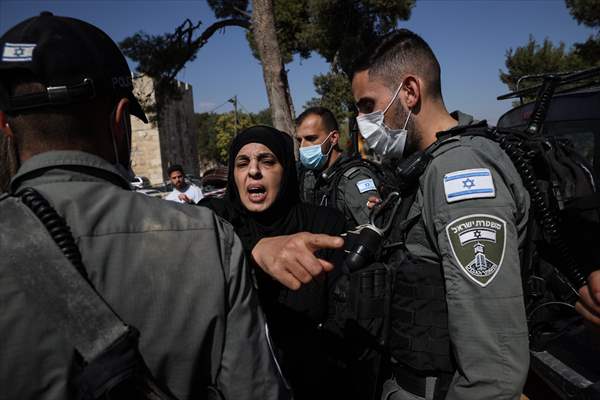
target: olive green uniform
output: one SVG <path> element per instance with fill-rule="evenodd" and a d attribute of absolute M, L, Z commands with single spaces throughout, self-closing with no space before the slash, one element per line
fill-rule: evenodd
<path fill-rule="evenodd" d="M 352 228 L 359 225 L 368 223 L 370 210 L 367 206 L 368 199 L 373 196 L 380 197 L 377 188 L 379 184 L 376 174 L 364 166 L 353 166 L 348 169 L 344 168 L 344 165 L 354 160 L 351 156 L 343 154 L 330 167 L 323 171 L 318 171 L 303 169 L 300 175 L 300 191 L 303 201 L 317 205 L 333 207 L 341 211 L 345 216 L 348 228 Z M 338 174 L 342 174 L 336 187 L 336 204 L 332 204 L 332 194 L 333 186 L 337 180 Z"/>
<path fill-rule="evenodd" d="M 433 159 L 420 179 L 418 192 L 407 218 L 416 218 L 417 222 L 407 233 L 406 248 L 415 257 L 442 265 L 448 316 L 448 329 L 456 367 L 447 395 L 446 400 L 491 399 L 519 399 L 527 374 L 529 362 L 527 326 L 522 289 L 519 252 L 524 243 L 529 209 L 529 197 L 512 162 L 497 144 L 487 138 L 474 136 L 459 136 L 446 139 L 446 143 L 435 150 Z M 396 392 L 390 399 L 408 399 L 419 398 L 390 386 L 389 380 L 386 384 L 388 394 Z M 473 120 L 464 114 L 458 114 L 459 125 L 468 125 Z"/>
<path fill-rule="evenodd" d="M 128 184 L 109 163 L 93 155 L 75 151 L 56 151 L 41 154 L 26 161 L 13 179 L 11 189 L 15 192 L 30 186 L 44 196 L 69 225 L 80 251 L 91 283 L 122 319 L 140 330 L 140 350 L 150 370 L 160 383 L 166 384 L 179 399 L 203 398 L 207 385 L 216 386 L 227 399 L 274 399 L 287 398 L 265 334 L 265 320 L 252 287 L 241 244 L 231 226 L 203 207 L 192 207 L 145 196 L 128 190 Z M 72 369 L 74 350 L 54 322 L 43 316 L 11 274 L 1 272 L 5 268 L 18 268 L 19 252 L 28 250 L 19 248 L 19 237 L 7 237 L 0 231 L 0 252 L 4 260 L 11 259 L 17 262 L 0 262 L 0 337 L 0 399 L 68 399 L 73 397 L 68 382 Z M 5 214 L 0 200 L 0 218 L 11 218 Z"/>

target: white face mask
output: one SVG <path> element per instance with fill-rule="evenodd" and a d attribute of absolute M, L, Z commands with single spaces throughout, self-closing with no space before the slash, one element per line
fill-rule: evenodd
<path fill-rule="evenodd" d="M 379 110 L 368 114 L 361 115 L 357 117 L 357 122 L 360 133 L 366 141 L 369 147 L 377 154 L 383 158 L 401 158 L 406 144 L 407 132 L 406 127 L 412 112 L 410 109 L 404 125 L 402 129 L 392 129 L 387 127 L 384 122 L 384 116 L 387 111 L 395 101 L 403 84 L 401 82 L 392 99 L 383 111 Z"/>

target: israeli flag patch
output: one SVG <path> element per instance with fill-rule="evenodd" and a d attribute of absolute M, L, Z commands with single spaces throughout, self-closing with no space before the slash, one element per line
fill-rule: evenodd
<path fill-rule="evenodd" d="M 495 189 L 492 176 L 490 170 L 486 168 L 480 168 L 476 169 L 470 169 L 457 171 L 450 173 L 444 175 L 444 188 L 447 202 L 451 203 L 464 200 L 478 198 L 491 198 L 495 197 Z"/>
<path fill-rule="evenodd" d="M 2 62 L 26 62 L 32 60 L 33 52 L 37 44 L 13 43 L 5 43 L 2 55 Z"/>
<path fill-rule="evenodd" d="M 360 193 L 363 193 L 369 191 L 373 191 L 377 189 L 373 180 L 373 179 L 368 178 L 370 179 L 367 179 L 361 180 L 356 183 L 356 185 Z"/>

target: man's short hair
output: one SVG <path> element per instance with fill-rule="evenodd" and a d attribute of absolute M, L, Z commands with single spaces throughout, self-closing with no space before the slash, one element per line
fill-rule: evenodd
<path fill-rule="evenodd" d="M 182 175 L 184 175 L 184 171 L 183 167 L 179 164 L 175 164 L 168 167 L 167 171 L 169 178 L 173 172 L 177 171 L 181 172 Z"/>
<path fill-rule="evenodd" d="M 407 74 L 414 74 L 422 78 L 426 83 L 428 90 L 427 94 L 434 98 L 441 98 L 441 89 L 440 66 L 438 61 L 428 44 L 418 35 L 407 29 L 399 29 L 384 36 L 379 43 L 367 51 L 356 60 L 353 67 L 353 75 L 359 72 L 369 70 L 369 77 L 383 78 L 383 82 L 392 90 L 395 90 L 400 83 L 402 78 Z"/>
<path fill-rule="evenodd" d="M 320 117 L 323 124 L 327 131 L 330 132 L 335 130 L 339 131 L 338 123 L 333 113 L 328 109 L 324 107 L 317 106 L 313 107 L 310 107 L 305 110 L 296 118 L 295 123 L 298 127 L 308 116 L 312 115 L 316 115 Z"/>

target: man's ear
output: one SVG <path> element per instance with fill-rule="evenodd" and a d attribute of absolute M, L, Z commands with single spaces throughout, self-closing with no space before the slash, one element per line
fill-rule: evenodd
<path fill-rule="evenodd" d="M 338 142 L 339 144 L 340 133 L 338 130 L 334 130 L 331 134 L 331 142 L 332 146 L 337 146 Z"/>
<path fill-rule="evenodd" d="M 114 119 L 111 123 L 120 136 L 117 140 L 122 140 L 124 133 L 125 135 L 127 130 L 123 129 L 125 123 L 129 123 L 124 119 L 129 118 L 129 113 L 127 112 L 129 108 L 129 99 L 125 98 L 121 98 L 119 102 L 116 107 L 116 111 L 114 115 Z"/>
<path fill-rule="evenodd" d="M 14 138 L 14 135 L 8 123 L 8 119 L 5 112 L 1 111 L 0 112 L 0 130 L 5 136 L 10 138 Z"/>
<path fill-rule="evenodd" d="M 409 75 L 405 79 L 402 91 L 404 95 L 405 105 L 410 109 L 416 109 L 421 100 L 422 86 L 420 81 L 416 76 Z"/>

